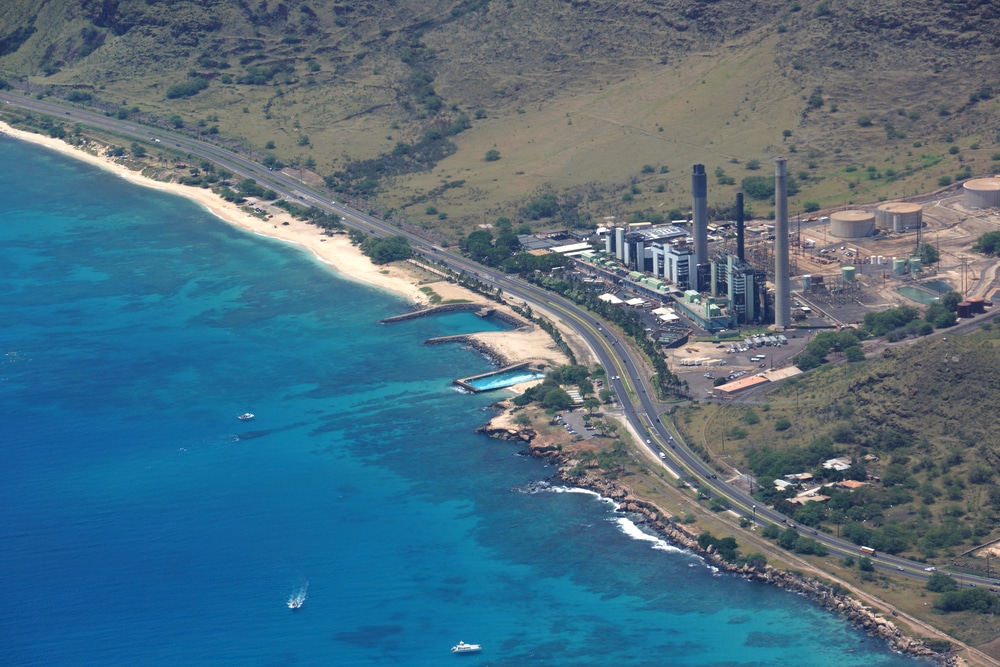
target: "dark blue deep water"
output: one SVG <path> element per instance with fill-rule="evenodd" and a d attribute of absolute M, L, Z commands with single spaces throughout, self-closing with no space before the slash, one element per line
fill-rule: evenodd
<path fill-rule="evenodd" d="M 343 280 L 296 249 L 236 231 L 185 200 L 129 184 L 118 177 L 30 145 L 0 138 L 0 641 L 0 665 L 528 665 L 583 666 L 803 664 L 876 667 L 914 664 L 795 595 L 709 572 L 695 557 L 638 536 L 611 506 L 585 493 L 520 493 L 518 487 L 553 472 L 538 461 L 519 457 L 511 445 L 473 434 L 495 396 L 458 394 L 450 380 L 490 369 L 483 357 L 457 346 L 421 346 L 427 337 L 477 329 L 484 322 L 465 314 L 380 327 L 376 321 L 408 307 L 390 295 Z M 481 655 L 455 657 L 448 649 L 460 640 L 484 644 Z M 286 598 L 307 585 L 309 597 L 297 613 L 286 608 Z M 245 410 L 257 414 L 252 422 L 235 419 Z"/>

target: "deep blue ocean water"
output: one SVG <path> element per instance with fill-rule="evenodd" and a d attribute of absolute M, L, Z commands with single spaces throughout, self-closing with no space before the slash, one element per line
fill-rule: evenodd
<path fill-rule="evenodd" d="M 914 664 L 796 595 L 711 572 L 698 558 L 645 537 L 608 504 L 587 493 L 522 493 L 521 486 L 552 474 L 542 462 L 518 456 L 513 445 L 473 434 L 496 395 L 457 393 L 450 380 L 490 369 L 484 358 L 458 346 L 421 346 L 423 339 L 489 326 L 468 313 L 383 326 L 375 322 L 408 306 L 393 296 L 342 279 L 300 251 L 235 230 L 188 201 L 130 184 L 106 172 L 26 144 L 0 138 L 0 486 L 0 665 L 528 665 L 585 666 L 802 664 L 876 667 Z M 484 644 L 479 655 L 452 656 L 448 649 L 460 640 Z M 297 613 L 286 608 L 287 597 L 306 586 L 308 598 Z M 235 419 L 246 410 L 257 414 L 252 422 Z"/>

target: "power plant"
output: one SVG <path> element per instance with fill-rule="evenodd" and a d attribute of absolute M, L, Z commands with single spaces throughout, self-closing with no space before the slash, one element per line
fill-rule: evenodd
<path fill-rule="evenodd" d="M 800 319 L 811 310 L 792 298 L 792 289 L 803 292 L 803 299 L 820 298 L 837 307 L 860 304 L 860 295 L 871 281 L 865 277 L 872 275 L 897 276 L 911 282 L 924 271 L 919 257 L 869 255 L 869 250 L 859 245 L 830 247 L 840 239 L 887 238 L 891 243 L 907 232 L 916 231 L 915 245 L 920 246 L 923 206 L 906 202 L 885 202 L 871 210 L 849 209 L 831 212 L 828 217 L 809 217 L 808 222 L 816 222 L 806 233 L 823 239 L 820 249 L 815 239 L 802 237 L 801 223 L 796 237 L 789 236 L 788 193 L 790 179 L 784 157 L 775 158 L 774 224 L 762 220 L 746 226 L 744 193 L 737 193 L 730 221 L 709 221 L 705 165 L 693 164 L 690 219 L 658 224 L 647 222 L 608 225 L 604 238 L 604 257 L 594 256 L 590 264 L 601 271 L 605 277 L 645 298 L 653 299 L 709 332 L 773 324 L 778 331 L 793 329 L 793 314 Z M 989 195 L 991 183 L 974 183 L 976 195 Z M 798 263 L 802 259 L 812 270 L 799 276 Z M 900 293 L 911 299 L 911 286 L 902 286 Z M 836 268 L 823 272 L 823 267 L 833 264 Z"/>

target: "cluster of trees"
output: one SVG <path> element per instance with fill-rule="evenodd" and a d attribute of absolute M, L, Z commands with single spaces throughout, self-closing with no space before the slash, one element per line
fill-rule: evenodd
<path fill-rule="evenodd" d="M 594 392 L 593 385 L 589 379 L 591 371 L 585 366 L 574 364 L 569 364 L 550 370 L 545 379 L 541 384 L 532 387 L 512 400 L 515 405 L 522 406 L 536 401 L 543 408 L 555 410 L 564 410 L 574 405 L 573 399 L 569 395 L 561 386 L 566 385 L 576 385 L 579 389 L 581 396 L 586 396 Z"/>
<path fill-rule="evenodd" d="M 352 243 L 359 245 L 361 251 L 375 264 L 383 264 L 408 259 L 412 256 L 412 249 L 406 237 L 398 235 L 383 237 L 368 235 L 361 231 L 352 229 L 348 232 Z"/>
<path fill-rule="evenodd" d="M 553 253 L 537 256 L 522 251 L 522 247 L 509 219 L 500 218 L 495 226 L 499 234 L 495 238 L 490 230 L 476 230 L 460 241 L 459 247 L 468 256 L 478 262 L 493 267 L 501 266 L 508 273 L 529 274 L 536 271 L 549 272 L 556 268 L 566 266 L 569 262 L 565 256 Z"/>
<path fill-rule="evenodd" d="M 930 577 L 926 585 L 928 591 L 942 593 L 934 603 L 935 608 L 945 613 L 967 611 L 979 613 L 996 615 L 1000 614 L 1000 599 L 994 594 L 981 588 L 959 589 L 953 578 L 941 572 L 935 572 Z"/>
<path fill-rule="evenodd" d="M 323 229 L 330 230 L 338 230 L 344 228 L 340 218 L 336 214 L 328 213 L 314 206 L 306 207 L 283 199 L 273 202 L 275 206 L 281 208 L 286 211 L 296 219 L 305 220 Z"/>
<path fill-rule="evenodd" d="M 580 198 L 565 195 L 561 197 L 553 193 L 544 193 L 534 198 L 518 211 L 522 217 L 531 220 L 539 220 L 544 218 L 553 219 L 569 227 L 578 228 L 592 228 L 593 226 L 590 215 L 583 213 L 579 210 Z"/>
<path fill-rule="evenodd" d="M 445 136 L 451 122 L 441 121 L 435 125 L 427 129 L 420 140 L 410 144 L 398 141 L 391 152 L 382 154 L 374 158 L 347 162 L 343 169 L 325 178 L 325 183 L 328 188 L 354 196 L 369 197 L 378 191 L 380 179 L 384 178 L 433 169 L 439 161 L 453 154 L 457 149 L 456 145 Z"/>
<path fill-rule="evenodd" d="M 274 63 L 267 65 L 252 65 L 247 68 L 244 74 L 236 77 L 236 83 L 244 85 L 266 85 L 272 81 L 277 74 L 286 73 L 290 74 L 294 72 L 294 66 L 290 63 L 284 62 L 282 63 Z"/>
<path fill-rule="evenodd" d="M 767 564 L 766 556 L 760 553 L 752 553 L 745 556 L 740 554 L 738 542 L 733 537 L 717 538 L 707 531 L 700 534 L 697 539 L 699 545 L 704 551 L 713 548 L 724 561 L 738 565 L 749 565 L 755 568 L 761 568 Z"/>
<path fill-rule="evenodd" d="M 227 201 L 238 203 L 242 202 L 247 197 L 256 197 L 262 200 L 274 200 L 278 198 L 278 194 L 273 190 L 261 187 L 254 179 L 248 178 L 240 181 L 234 190 L 226 185 L 220 187 L 214 191 Z M 231 172 L 222 170 L 218 173 L 222 180 L 221 172 L 223 171 L 227 174 L 226 179 L 232 176 Z"/>
<path fill-rule="evenodd" d="M 773 199 L 775 192 L 775 186 L 774 177 L 754 175 L 743 178 L 741 182 L 741 187 L 748 197 L 754 200 L 765 201 Z M 795 178 L 791 176 L 787 176 L 787 195 L 792 196 L 798 194 L 800 188 Z"/>
<path fill-rule="evenodd" d="M 845 329 L 840 331 L 820 332 L 793 360 L 794 364 L 803 370 L 815 368 L 825 363 L 829 354 L 836 352 L 843 352 L 849 361 L 859 361 L 865 359 L 859 343 L 865 335 L 863 331 L 852 329 Z"/>
<path fill-rule="evenodd" d="M 977 251 L 990 256 L 1000 253 L 1000 231 L 991 231 L 980 236 L 972 247 Z"/>
<path fill-rule="evenodd" d="M 905 327 L 918 318 L 920 314 L 917 309 L 907 306 L 903 306 L 879 312 L 870 312 L 865 314 L 862 326 L 868 334 L 875 337 L 888 335 L 900 328 Z"/>
<path fill-rule="evenodd" d="M 827 555 L 828 551 L 824 544 L 810 537 L 802 536 L 794 527 L 789 527 L 782 531 L 779 527 L 773 524 L 767 524 L 761 534 L 766 538 L 775 540 L 777 544 L 785 550 L 801 554 L 823 556 Z"/>
<path fill-rule="evenodd" d="M 510 228 L 510 223 L 498 228 L 500 234 L 495 238 L 490 230 L 480 229 L 473 231 L 465 238 L 460 241 L 459 246 L 462 251 L 473 260 L 488 266 L 499 266 L 513 255 L 521 250 L 521 244 L 517 236 Z"/>
<path fill-rule="evenodd" d="M 253 178 L 247 178 L 240 181 L 237 185 L 237 190 L 246 197 L 257 197 L 264 200 L 275 200 L 278 196 L 274 190 L 260 186 Z"/>
<path fill-rule="evenodd" d="M 826 436 L 813 439 L 807 446 L 790 446 L 781 450 L 768 445 L 752 446 L 745 451 L 746 462 L 764 488 L 773 488 L 773 480 L 781 478 L 787 474 L 810 472 L 824 480 L 829 473 L 832 480 L 834 473 L 840 476 L 840 473 L 822 468 L 821 463 L 836 456 L 833 440 Z"/>
<path fill-rule="evenodd" d="M 169 99 L 173 99 L 193 96 L 207 88 L 209 84 L 207 80 L 200 76 L 193 76 L 182 82 L 173 85 L 168 88 L 165 95 Z"/>
<path fill-rule="evenodd" d="M 946 328 L 955 324 L 957 320 L 956 314 L 957 305 L 962 299 L 961 294 L 955 291 L 949 291 L 941 297 L 939 301 L 928 307 L 921 319 L 919 310 L 908 306 L 904 306 L 883 311 L 867 313 L 864 318 L 862 328 L 865 333 L 872 336 L 885 336 L 891 343 L 908 335 L 921 336 L 929 335 L 936 328 Z"/>

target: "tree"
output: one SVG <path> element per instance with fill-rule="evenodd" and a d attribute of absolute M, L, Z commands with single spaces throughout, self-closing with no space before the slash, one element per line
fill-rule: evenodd
<path fill-rule="evenodd" d="M 992 231 L 981 235 L 972 247 L 975 250 L 986 255 L 996 255 L 1000 249 L 1000 231 Z"/>
<path fill-rule="evenodd" d="M 921 260 L 922 265 L 930 265 L 939 262 L 939 253 L 935 246 L 927 243 L 922 243 L 917 246 L 914 254 Z"/>
<path fill-rule="evenodd" d="M 597 410 L 600 406 L 602 402 L 598 399 L 593 397 L 588 397 L 584 399 L 583 405 L 591 414 Z"/>
<path fill-rule="evenodd" d="M 362 242 L 360 248 L 371 260 L 375 264 L 385 264 L 390 262 L 408 259 L 413 253 L 407 238 L 397 235 L 389 237 L 381 238 L 369 236 Z"/>
<path fill-rule="evenodd" d="M 492 149 L 487 151 L 485 155 L 484 160 L 489 162 L 501 160 L 500 159 L 501 156 L 499 150 Z"/>
<path fill-rule="evenodd" d="M 942 592 L 953 591 L 958 589 L 956 582 L 951 576 L 941 572 L 934 572 L 927 580 L 926 589 L 933 592 Z"/>
<path fill-rule="evenodd" d="M 553 408 L 557 410 L 565 410 L 573 405 L 573 400 L 566 391 L 559 387 L 556 387 L 549 390 L 540 401 L 541 407 L 549 408 Z"/>
<path fill-rule="evenodd" d="M 173 99 L 193 96 L 205 89 L 209 85 L 206 79 L 199 77 L 192 77 L 185 81 L 173 85 L 168 88 L 165 96 L 169 99 Z"/>
<path fill-rule="evenodd" d="M 513 421 L 516 425 L 523 426 L 530 426 L 531 421 L 527 413 L 523 412 L 518 412 L 514 417 Z"/>
<path fill-rule="evenodd" d="M 783 548 L 790 551 L 794 550 L 800 536 L 798 532 L 795 528 L 790 527 L 781 533 L 778 539 L 778 544 Z"/>
<path fill-rule="evenodd" d="M 750 176 L 742 179 L 741 184 L 742 188 L 748 197 L 755 200 L 767 200 L 774 195 L 774 179 L 764 176 Z"/>

